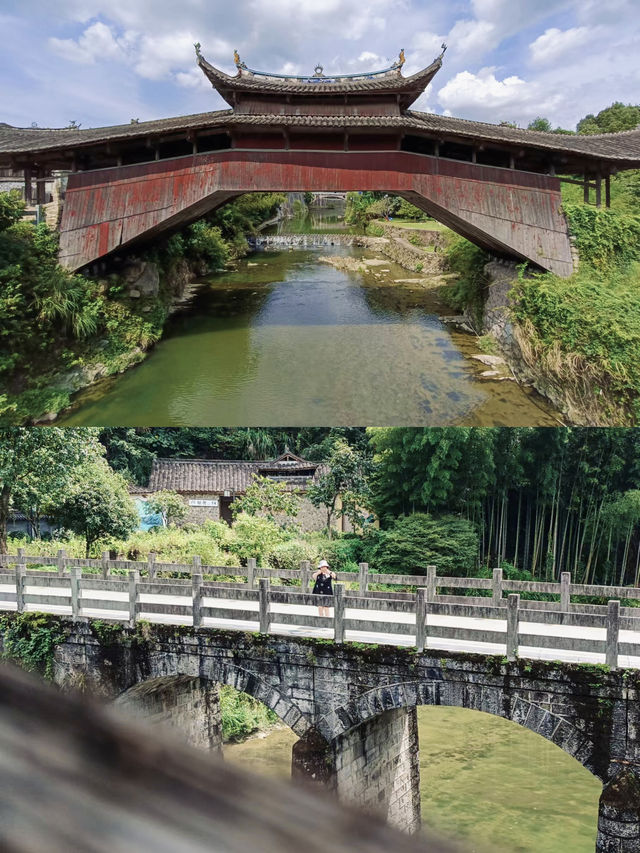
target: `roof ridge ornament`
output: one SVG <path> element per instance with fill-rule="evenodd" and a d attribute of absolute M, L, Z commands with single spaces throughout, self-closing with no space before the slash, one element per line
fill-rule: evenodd
<path fill-rule="evenodd" d="M 448 46 L 444 41 L 441 45 L 442 51 L 438 58 L 438 59 L 442 59 L 448 47 Z"/>
<path fill-rule="evenodd" d="M 241 60 L 238 52 L 236 48 L 234 51 L 234 63 L 239 70 L 243 69 L 247 69 L 247 64 Z"/>

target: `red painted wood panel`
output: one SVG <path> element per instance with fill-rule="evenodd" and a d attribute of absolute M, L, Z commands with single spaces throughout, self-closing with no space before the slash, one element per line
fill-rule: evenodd
<path fill-rule="evenodd" d="M 121 248 L 196 219 L 234 195 L 249 191 L 344 191 L 379 190 L 403 194 L 458 232 L 489 249 L 525 259 L 565 276 L 571 273 L 572 265 L 567 226 L 561 211 L 560 183 L 554 177 L 393 151 L 253 151 L 234 150 L 70 175 L 61 225 L 60 261 L 75 270 Z"/>

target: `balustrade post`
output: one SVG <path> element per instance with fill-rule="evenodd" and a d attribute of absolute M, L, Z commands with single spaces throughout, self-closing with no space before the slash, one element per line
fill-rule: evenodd
<path fill-rule="evenodd" d="M 344 584 L 340 583 L 335 583 L 333 587 L 334 591 L 334 642 L 341 645 L 344 641 L 344 615 L 345 607 Z"/>
<path fill-rule="evenodd" d="M 509 594 L 507 600 L 507 624 L 506 647 L 506 656 L 508 661 L 512 661 L 516 659 L 518 654 L 519 612 L 519 608 L 520 594 Z"/>
<path fill-rule="evenodd" d="M 102 552 L 101 564 L 102 566 L 102 574 L 104 579 L 108 578 L 110 571 L 110 551 L 106 550 Z"/>
<path fill-rule="evenodd" d="M 194 572 L 192 575 L 192 623 L 193 627 L 200 627 L 202 623 L 201 609 L 202 605 L 202 589 L 203 577 L 201 573 Z"/>
<path fill-rule="evenodd" d="M 259 617 L 260 633 L 264 634 L 268 634 L 270 630 L 270 582 L 268 578 L 261 578 L 259 581 Z"/>
<path fill-rule="evenodd" d="M 570 598 L 571 578 L 571 572 L 561 572 L 560 591 L 560 608 L 562 612 L 569 612 L 571 608 Z"/>
<path fill-rule="evenodd" d="M 416 589 L 416 645 L 418 652 L 423 652 L 426 644 L 427 632 L 426 620 L 428 608 L 427 595 L 427 590 L 423 586 Z"/>
<path fill-rule="evenodd" d="M 249 589 L 255 589 L 255 582 L 256 562 L 256 558 L 248 558 L 247 563 L 247 584 Z"/>
<path fill-rule="evenodd" d="M 201 555 L 193 555 L 192 560 L 192 574 L 201 574 Z"/>
<path fill-rule="evenodd" d="M 605 663 L 613 670 L 617 669 L 618 665 L 619 632 L 620 628 L 620 600 L 609 600 L 608 604 L 606 630 L 606 658 Z"/>
<path fill-rule="evenodd" d="M 309 590 L 309 583 L 310 561 L 300 561 L 301 581 L 301 592 L 306 594 Z"/>
<path fill-rule="evenodd" d="M 494 568 L 492 578 L 492 605 L 495 607 L 500 607 L 502 600 L 502 594 L 503 572 L 502 568 Z"/>
<path fill-rule="evenodd" d="M 156 573 L 156 565 L 155 567 L 156 559 L 156 552 L 151 551 L 148 555 L 147 565 L 148 575 L 150 580 L 155 579 Z"/>
<path fill-rule="evenodd" d="M 139 600 L 139 592 L 138 588 L 140 577 L 138 569 L 129 571 L 129 624 L 132 628 L 135 626 L 137 619 Z"/>
<path fill-rule="evenodd" d="M 25 603 L 24 599 L 25 595 L 26 579 L 26 559 L 24 555 L 24 549 L 20 548 L 18 551 L 18 557 L 16 565 L 16 608 L 18 613 L 23 613 L 25 610 Z"/>
<path fill-rule="evenodd" d="M 70 567 L 70 574 L 71 598 L 72 620 L 75 622 L 80 621 L 83 617 L 81 601 L 81 585 L 82 569 L 79 567 Z"/>
<path fill-rule="evenodd" d="M 436 566 L 430 564 L 427 568 L 426 600 L 429 602 L 434 602 L 436 595 Z"/>
<path fill-rule="evenodd" d="M 57 553 L 56 562 L 57 566 L 58 576 L 62 577 L 65 573 L 67 557 L 66 549 L 60 549 Z"/>
<path fill-rule="evenodd" d="M 359 591 L 360 595 L 365 595 L 368 591 L 368 573 L 369 567 L 368 563 L 364 562 L 359 564 Z"/>

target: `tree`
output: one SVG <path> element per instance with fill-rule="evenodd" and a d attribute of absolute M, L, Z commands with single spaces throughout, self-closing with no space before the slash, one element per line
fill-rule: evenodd
<path fill-rule="evenodd" d="M 152 513 L 161 515 L 165 526 L 174 526 L 186 517 L 188 511 L 187 506 L 182 498 L 177 492 L 169 490 L 163 490 L 155 493 L 146 499 L 147 504 Z"/>
<path fill-rule="evenodd" d="M 538 116 L 528 124 L 527 129 L 536 131 L 545 132 L 551 133 L 553 129 L 551 124 L 549 120 L 544 117 Z"/>
<path fill-rule="evenodd" d="M 327 512 L 327 525 L 329 538 L 332 533 L 331 523 L 336 512 L 342 517 L 347 516 L 355 527 L 362 522 L 362 509 L 368 505 L 370 492 L 368 478 L 371 471 L 371 463 L 367 457 L 353 448 L 343 439 L 338 439 L 334 444 L 331 454 L 327 462 L 327 471 L 307 490 L 307 497 L 315 507 L 325 505 Z"/>
<path fill-rule="evenodd" d="M 112 470 L 105 461 L 101 459 L 89 462 L 76 470 L 66 498 L 55 510 L 54 517 L 59 525 L 85 538 L 87 558 L 93 544 L 99 540 L 109 536 L 125 539 L 138 525 L 138 515 L 128 492 L 127 484 L 124 478 Z"/>
<path fill-rule="evenodd" d="M 243 496 L 233 501 L 231 508 L 234 518 L 243 512 L 251 516 L 264 515 L 270 520 L 274 521 L 277 514 L 282 514 L 292 517 L 297 516 L 300 508 L 300 500 L 298 494 L 290 491 L 286 483 L 272 480 L 268 478 L 253 474 L 251 483 Z"/>
<path fill-rule="evenodd" d="M 589 135 L 618 132 L 636 129 L 640 124 L 640 105 L 626 105 L 621 102 L 615 102 L 608 107 L 600 111 L 597 115 L 589 114 L 577 123 L 577 133 Z"/>
<path fill-rule="evenodd" d="M 11 505 L 30 511 L 32 507 L 50 506 L 62 498 L 80 464 L 99 459 L 103 451 L 97 439 L 97 430 L 89 428 L 13 427 L 0 429 L 0 553 L 7 553 L 7 522 Z"/>

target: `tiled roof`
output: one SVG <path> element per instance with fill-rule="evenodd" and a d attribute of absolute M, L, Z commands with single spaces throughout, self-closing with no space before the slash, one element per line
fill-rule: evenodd
<path fill-rule="evenodd" d="M 293 127 L 386 128 L 422 131 L 428 134 L 480 143 L 484 142 L 564 153 L 640 166 L 640 129 L 613 134 L 591 135 L 565 135 L 526 130 L 415 111 L 407 111 L 399 116 L 373 116 L 267 115 L 239 114 L 230 109 L 131 124 L 87 129 L 62 129 L 18 128 L 0 123 L 0 154 L 34 153 L 59 150 L 66 151 L 108 141 L 144 139 L 158 135 L 195 129 L 223 130 L 235 126 Z"/>
<path fill-rule="evenodd" d="M 227 491 L 244 492 L 251 483 L 253 475 L 259 475 L 261 470 L 277 471 L 277 479 L 298 486 L 303 486 L 308 479 L 316 480 L 326 470 L 326 466 L 312 462 L 285 463 L 278 461 L 228 461 L 156 459 L 153 464 L 149 482 L 148 491 L 171 490 L 184 493 L 217 494 Z M 311 469 L 314 473 L 312 478 L 305 476 Z"/>
<path fill-rule="evenodd" d="M 431 65 L 409 77 L 403 77 L 399 69 L 382 74 L 351 76 L 328 76 L 324 79 L 311 76 L 305 80 L 295 77 L 275 77 L 254 74 L 248 70 L 239 69 L 238 74 L 230 76 L 211 65 L 203 57 L 199 57 L 198 64 L 213 86 L 222 93 L 244 91 L 274 94 L 310 94 L 314 95 L 360 93 L 385 93 L 422 92 L 431 81 L 442 65 L 441 58 L 436 59 Z"/>
<path fill-rule="evenodd" d="M 436 133 L 473 139 L 520 145 L 532 148 L 563 151 L 620 160 L 635 159 L 640 161 L 640 127 L 633 130 L 616 133 L 594 135 L 558 134 L 515 128 L 505 125 L 498 125 L 415 111 L 407 111 L 405 115 L 418 121 L 425 130 Z"/>

